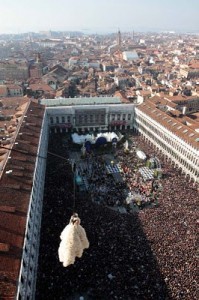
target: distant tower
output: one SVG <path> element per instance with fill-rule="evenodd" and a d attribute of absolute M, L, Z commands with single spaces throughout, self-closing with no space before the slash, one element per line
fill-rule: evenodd
<path fill-rule="evenodd" d="M 37 53 L 35 61 L 30 67 L 29 71 L 30 73 L 30 77 L 33 78 L 37 78 L 37 79 L 42 77 L 43 73 L 43 65 L 40 53 Z"/>
<path fill-rule="evenodd" d="M 118 31 L 117 40 L 117 44 L 120 51 L 121 49 L 121 44 L 122 42 L 121 37 L 121 33 L 119 29 Z"/>
<path fill-rule="evenodd" d="M 41 55 L 38 51 L 36 58 L 36 63 L 41 63 L 42 62 L 41 59 Z"/>

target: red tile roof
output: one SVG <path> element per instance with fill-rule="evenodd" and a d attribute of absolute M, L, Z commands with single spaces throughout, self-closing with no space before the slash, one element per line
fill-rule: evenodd
<path fill-rule="evenodd" d="M 173 117 L 167 113 L 161 110 L 153 103 L 149 100 L 148 100 L 143 103 L 136 108 L 140 110 L 165 127 L 172 132 L 194 147 L 194 148 L 199 149 L 199 141 L 196 141 L 196 139 L 199 140 L 199 133 L 198 133 L 193 129 L 189 126 L 185 125 L 178 117 L 178 119 Z M 190 124 L 192 122 L 191 118 L 190 120 Z"/>
<path fill-rule="evenodd" d="M 17 289 L 17 285 L 21 262 L 22 251 L 24 242 L 24 237 L 26 226 L 26 221 L 33 180 L 33 175 L 39 140 L 44 111 L 44 107 L 33 102 L 30 102 L 28 109 L 26 113 L 25 123 L 21 123 L 19 131 L 23 135 L 18 135 L 16 139 L 17 144 L 11 145 L 7 145 L 6 147 L 12 148 L 10 155 L 11 158 L 8 160 L 0 181 L 0 299 L 15 299 Z M 5 172 L 9 170 L 13 170 L 9 175 Z"/>
<path fill-rule="evenodd" d="M 49 85 L 43 83 L 39 83 L 37 84 L 30 84 L 29 87 L 32 91 L 41 91 L 41 90 L 45 92 L 49 92 L 54 91 Z"/>

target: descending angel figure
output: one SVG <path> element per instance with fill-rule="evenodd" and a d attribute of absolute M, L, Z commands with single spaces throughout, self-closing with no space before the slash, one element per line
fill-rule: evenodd
<path fill-rule="evenodd" d="M 83 156 L 85 156 L 86 152 L 85 142 L 84 144 L 83 142 L 83 145 L 81 149 L 82 155 Z"/>
<path fill-rule="evenodd" d="M 68 225 L 65 227 L 60 236 L 61 240 L 58 251 L 59 259 L 60 262 L 62 262 L 64 267 L 66 267 L 70 265 L 70 264 L 74 264 L 76 256 L 77 257 L 81 257 L 84 249 L 89 248 L 89 242 L 87 238 L 86 233 L 84 229 L 80 224 L 81 221 L 77 214 L 73 214 Z"/>
<path fill-rule="evenodd" d="M 127 151 L 129 150 L 128 145 L 128 140 L 126 140 L 124 144 L 124 150 Z"/>

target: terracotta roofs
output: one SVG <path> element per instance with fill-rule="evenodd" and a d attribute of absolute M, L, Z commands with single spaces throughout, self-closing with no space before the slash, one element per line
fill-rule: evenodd
<path fill-rule="evenodd" d="M 7 86 L 5 85 L 0 85 L 0 97 L 5 97 L 7 94 Z"/>
<path fill-rule="evenodd" d="M 149 99 L 152 103 L 156 104 L 156 106 L 160 105 L 164 105 L 170 107 L 174 109 L 176 108 L 176 104 L 174 103 L 170 100 L 168 99 L 170 98 L 165 97 L 164 93 L 163 95 L 159 96 L 153 96 L 153 97 Z"/>
<path fill-rule="evenodd" d="M 173 96 L 168 96 L 166 97 L 167 99 L 172 101 L 175 102 L 184 101 L 182 102 L 192 100 L 198 98 L 195 96 L 187 96 L 180 94 L 179 95 Z"/>
<path fill-rule="evenodd" d="M 41 90 L 45 92 L 49 92 L 54 91 L 49 85 L 42 83 L 36 83 L 34 84 L 30 84 L 29 87 L 32 91 L 39 91 Z"/>
<path fill-rule="evenodd" d="M 12 149 L 0 181 L 0 299 L 14 299 L 16 295 L 17 285 L 21 261 L 22 250 L 24 241 L 24 235 L 26 227 L 26 221 L 30 198 L 31 189 L 32 189 L 33 176 L 39 140 L 42 121 L 43 121 L 44 107 L 33 102 L 30 102 L 26 112 L 26 116 L 19 129 L 19 133 L 16 138 L 14 145 L 6 146 L 11 149 Z"/>
<path fill-rule="evenodd" d="M 190 64 L 189 67 L 191 69 L 199 69 L 199 62 L 194 62 Z"/>
<path fill-rule="evenodd" d="M 20 89 L 22 88 L 18 85 L 14 84 L 6 84 L 7 88 L 10 89 Z"/>
<path fill-rule="evenodd" d="M 16 134 L 21 122 L 21 119 L 26 110 L 30 100 L 28 98 L 20 97 L 14 97 L 12 98 L 5 98 L 1 99 L 0 116 L 0 143 L 5 146 L 10 144 L 14 142 Z M 3 169 L 8 155 L 8 151 L 5 150 L 7 149 L 0 149 L 0 177 L 1 179 L 2 171 Z"/>
<path fill-rule="evenodd" d="M 119 97 L 121 99 L 122 103 L 130 103 L 130 102 L 126 96 L 125 92 L 120 91 L 116 91 L 114 95 L 115 97 Z"/>
<path fill-rule="evenodd" d="M 138 105 L 137 109 L 142 111 L 149 116 L 159 123 L 163 126 L 164 126 L 169 130 L 193 146 L 194 148 L 199 149 L 199 133 L 197 132 L 189 126 L 186 125 L 181 122 L 180 123 L 180 119 L 173 118 L 172 116 L 165 112 L 161 110 L 153 103 L 149 100 L 147 100 L 139 106 Z M 190 121 L 191 123 L 191 118 Z"/>

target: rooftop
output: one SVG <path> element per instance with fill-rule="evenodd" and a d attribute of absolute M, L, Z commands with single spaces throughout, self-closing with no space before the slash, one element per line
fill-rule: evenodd
<path fill-rule="evenodd" d="M 199 132 L 197 132 L 195 128 L 191 128 L 191 126 L 187 126 L 187 125 L 183 123 L 183 118 L 181 123 L 179 118 L 174 118 L 163 111 L 157 108 L 156 105 L 148 100 L 142 104 L 139 107 L 135 108 L 142 111 L 145 113 L 163 126 L 167 128 L 177 136 L 183 139 L 184 140 L 189 144 L 191 144 L 194 148 L 199 149 Z M 190 123 L 194 122 L 190 118 Z M 198 129 L 199 131 L 199 127 L 198 125 Z"/>
<path fill-rule="evenodd" d="M 41 104 L 48 106 L 62 106 L 81 105 L 92 105 L 97 104 L 95 105 L 106 104 L 121 104 L 122 102 L 120 98 L 121 97 L 88 97 L 84 98 L 83 97 L 79 98 L 66 98 L 48 99 L 41 99 Z"/>
<path fill-rule="evenodd" d="M 30 102 L 27 108 L 25 122 L 20 123 L 19 128 L 19 134 L 16 136 L 15 143 L 9 145 L 1 146 L 1 150 L 11 149 L 9 158 L 3 171 L 0 181 L 0 299 L 14 299 L 16 293 L 19 273 L 20 269 L 22 252 L 26 225 L 26 221 L 30 198 L 30 193 L 32 188 L 33 174 L 35 166 L 36 157 L 44 111 L 45 108 L 33 102 Z"/>

